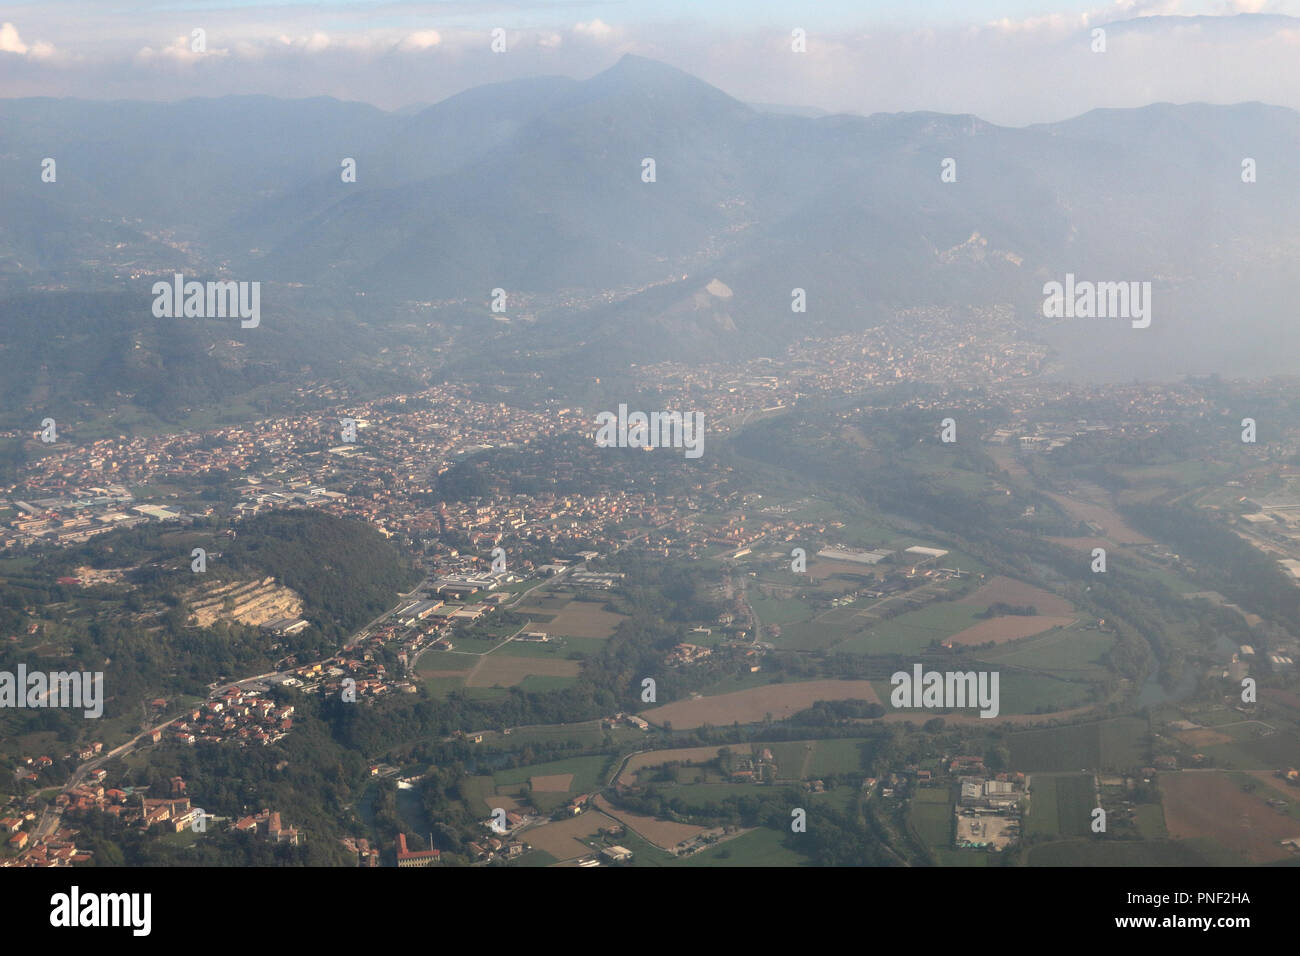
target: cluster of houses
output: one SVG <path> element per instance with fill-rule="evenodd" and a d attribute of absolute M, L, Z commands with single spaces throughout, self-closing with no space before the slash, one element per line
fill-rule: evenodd
<path fill-rule="evenodd" d="M 667 664 L 691 664 L 709 657 L 713 654 L 712 648 L 688 643 L 678 643 L 669 653 L 666 660 Z"/>
<path fill-rule="evenodd" d="M 522 841 L 516 840 L 504 840 L 498 837 L 490 837 L 481 841 L 473 841 L 466 845 L 473 862 L 490 862 L 498 858 L 513 859 L 521 855 L 529 849 L 529 845 Z"/>
<path fill-rule="evenodd" d="M 177 833 L 187 830 L 205 832 L 209 814 L 191 803 L 185 780 L 179 776 L 171 777 L 167 797 L 148 797 L 142 788 L 104 787 L 105 770 L 97 769 L 90 774 L 90 781 L 70 788 L 56 796 L 55 804 L 61 811 L 98 812 L 110 815 L 129 825 L 154 833 Z M 18 852 L 16 856 L 0 862 L 4 866 L 32 867 L 43 866 L 67 866 L 90 861 L 91 851 L 78 849 L 75 840 L 78 831 L 61 825 L 46 839 L 39 839 L 23 826 L 38 819 L 34 810 L 19 815 L 0 818 L 0 829 L 8 838 L 8 845 Z M 230 830 L 256 833 L 275 843 L 299 844 L 301 836 L 297 828 L 282 826 L 279 812 L 265 810 L 234 822 Z"/>
<path fill-rule="evenodd" d="M 763 782 L 770 783 L 776 780 L 778 768 L 774 755 L 769 748 L 763 747 L 755 753 L 734 753 L 725 760 L 723 769 L 727 771 L 729 781 L 738 783 Z"/>
<path fill-rule="evenodd" d="M 237 741 L 241 746 L 266 745 L 282 739 L 292 728 L 293 705 L 280 705 L 261 695 L 262 688 L 246 686 L 228 688 L 219 699 L 207 701 L 194 707 L 168 726 L 153 729 L 148 738 L 156 744 L 165 738 L 185 744 Z"/>
<path fill-rule="evenodd" d="M 633 727 L 639 730 L 648 732 L 650 728 L 649 723 L 637 715 L 620 712 L 612 716 L 601 720 L 601 729 L 611 729 L 621 724 Z"/>
<path fill-rule="evenodd" d="M 296 827 L 283 825 L 280 812 L 268 809 L 264 809 L 257 814 L 240 818 L 232 823 L 230 829 L 235 832 L 256 834 L 265 837 L 268 842 L 296 846 L 300 844 L 302 838 L 300 832 Z"/>
<path fill-rule="evenodd" d="M 6 836 L 8 845 L 11 849 L 18 851 L 15 856 L 0 860 L 0 867 L 21 868 L 67 867 L 90 862 L 94 851 L 77 847 L 76 831 L 65 827 L 59 828 L 45 839 L 33 842 L 29 832 L 19 828 L 25 823 L 35 819 L 35 814 L 29 813 L 21 817 L 7 817 L 0 819 L 0 832 Z"/>

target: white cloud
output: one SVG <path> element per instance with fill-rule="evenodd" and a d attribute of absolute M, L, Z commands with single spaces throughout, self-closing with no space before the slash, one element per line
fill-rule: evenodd
<path fill-rule="evenodd" d="M 585 23 L 580 22 L 574 25 L 572 32 L 598 42 L 606 42 L 615 38 L 620 31 L 598 19 Z"/>
<path fill-rule="evenodd" d="M 406 51 L 417 51 L 430 49 L 439 46 L 442 42 L 442 35 L 436 30 L 425 30 L 409 34 L 399 43 L 399 49 Z"/>
<path fill-rule="evenodd" d="M 19 54 L 25 54 L 29 51 L 27 45 L 22 41 L 16 28 L 12 23 L 6 22 L 0 25 L 0 52 L 5 52 Z"/>
<path fill-rule="evenodd" d="M 207 44 L 209 39 L 205 33 L 204 38 L 206 49 L 201 52 L 194 49 L 195 39 L 190 35 L 181 35 L 174 38 L 166 47 L 156 50 L 148 46 L 141 48 L 136 55 L 136 61 L 144 63 L 160 59 L 182 64 L 190 64 L 206 57 L 226 57 L 230 55 L 230 50 L 225 48 L 214 48 Z"/>
<path fill-rule="evenodd" d="M 22 40 L 18 30 L 12 22 L 4 22 L 0 27 L 0 53 L 10 53 L 18 55 L 25 55 L 32 59 L 46 59 L 53 58 L 57 52 L 53 45 L 44 41 L 36 41 L 29 45 Z"/>

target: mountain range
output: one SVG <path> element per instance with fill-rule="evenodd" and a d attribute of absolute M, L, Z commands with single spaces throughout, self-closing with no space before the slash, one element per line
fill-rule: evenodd
<path fill-rule="evenodd" d="M 806 115 L 747 105 L 694 77 L 659 62 L 629 55 L 587 81 L 548 76 L 475 88 L 418 111 L 388 113 L 360 103 L 247 96 L 165 103 L 32 99 L 0 100 L 0 291 L 105 289 L 138 295 L 146 316 L 151 282 L 174 271 L 292 288 L 294 283 L 373 303 L 378 327 L 396 303 L 425 302 L 439 319 L 501 330 L 489 308 L 493 289 L 504 289 L 515 349 L 546 344 L 593 356 L 690 359 L 776 353 L 796 338 L 876 327 L 906 310 L 971 310 L 1006 305 L 1017 328 L 1058 350 L 1061 374 L 1090 378 L 1281 372 L 1300 343 L 1284 317 L 1296 290 L 1291 261 L 1300 247 L 1300 113 L 1266 104 L 1155 104 L 1139 109 L 1096 110 L 1061 122 L 1014 128 L 944 113 Z M 1126 322 L 1059 322 L 1042 318 L 1043 285 L 1069 272 L 1084 280 L 1153 282 L 1152 327 L 1133 331 Z M 794 288 L 806 290 L 807 312 L 791 312 Z M 57 180 L 42 182 L 42 159 L 56 160 Z M 356 162 L 355 183 L 339 175 L 345 157 Z M 1256 182 L 1242 182 L 1245 159 L 1254 160 Z M 955 182 L 940 178 L 945 159 L 955 161 Z M 654 182 L 642 181 L 645 159 L 654 159 Z M 263 310 L 273 320 L 274 291 L 266 291 Z"/>

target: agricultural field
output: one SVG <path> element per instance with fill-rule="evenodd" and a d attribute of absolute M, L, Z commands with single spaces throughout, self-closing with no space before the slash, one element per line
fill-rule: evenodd
<path fill-rule="evenodd" d="M 1111 720 L 1061 727 L 1012 733 L 1008 738 L 1013 768 L 1027 772 L 1064 772 L 1084 770 L 1124 770 L 1145 765 L 1149 760 L 1144 740 L 1147 735 L 1147 723 L 1139 718 L 1124 717 Z"/>
<path fill-rule="evenodd" d="M 502 645 L 492 653 L 515 657 L 528 657 L 532 658 L 566 660 L 599 654 L 605 639 L 591 638 L 555 638 L 546 642 L 536 642 L 515 640 Z"/>
<path fill-rule="evenodd" d="M 542 605 L 538 609 L 554 615 L 550 621 L 538 629 L 545 630 L 548 634 L 566 637 L 607 639 L 612 635 L 620 622 L 624 619 L 623 615 L 605 610 L 601 603 L 573 600 L 558 608 Z M 520 613 L 527 613 L 522 608 Z"/>
<path fill-rule="evenodd" d="M 1082 522 L 1094 522 L 1102 527 L 1104 532 L 1103 540 L 1110 546 L 1125 545 L 1143 545 L 1152 543 L 1150 538 L 1128 525 L 1120 514 L 1108 502 L 1110 497 L 1103 489 L 1089 485 L 1081 485 L 1079 495 L 1068 496 L 1047 492 L 1048 496 L 1060 506 L 1071 519 Z M 1056 539 L 1063 543 L 1085 539 L 1067 539 Z"/>
<path fill-rule="evenodd" d="M 811 765 L 803 774 L 803 778 L 818 778 L 833 774 L 852 773 L 861 771 L 864 765 L 863 747 L 870 744 L 867 740 L 860 738 L 841 738 L 815 741 Z"/>
<path fill-rule="evenodd" d="M 1072 840 L 1039 845 L 1030 850 L 1028 860 L 1029 866 L 1068 867 L 1095 867 L 1148 866 L 1193 867 L 1237 865 L 1244 861 L 1207 841 L 1161 841 Z"/>
<path fill-rule="evenodd" d="M 582 840 L 595 836 L 599 829 L 615 826 L 614 820 L 597 811 L 588 811 L 575 817 L 528 828 L 520 835 L 521 839 L 532 847 L 547 854 L 555 860 L 561 862 L 589 855 L 595 851 Z"/>
<path fill-rule="evenodd" d="M 1163 774 L 1160 778 L 1166 827 L 1171 838 L 1176 840 L 1205 839 L 1245 857 L 1253 864 L 1294 858 L 1296 852 L 1278 845 L 1281 840 L 1300 838 L 1300 822 L 1268 806 L 1260 795 L 1247 793 L 1226 774 L 1215 772 L 1183 772 Z"/>
<path fill-rule="evenodd" d="M 589 749 L 605 746 L 626 746 L 639 744 L 646 736 L 642 731 L 627 727 L 603 728 L 599 719 L 569 724 L 541 725 L 511 728 L 510 735 L 502 735 L 499 729 L 484 729 L 482 747 L 488 751 L 504 751 L 515 752 L 530 744 L 569 743 Z"/>
<path fill-rule="evenodd" d="M 1227 769 L 1250 770 L 1276 770 L 1300 766 L 1300 729 L 1291 721 L 1271 714 L 1266 721 L 1245 721 L 1202 731 L 1190 731 L 1185 733 L 1203 735 L 1214 734 L 1213 743 L 1194 748 L 1213 759 L 1217 766 Z M 1221 737 L 1230 738 L 1224 742 Z"/>
<path fill-rule="evenodd" d="M 769 713 L 774 720 L 782 720 L 823 700 L 861 700 L 880 703 L 869 681 L 829 680 L 779 683 L 731 693 L 678 701 L 640 713 L 642 718 L 656 725 L 671 724 L 675 730 L 692 729 L 707 724 L 718 726 L 736 723 L 746 724 L 763 721 Z"/>
<path fill-rule="evenodd" d="M 1057 799 L 1057 777 L 1053 775 L 1036 773 L 1028 776 L 1029 804 L 1024 825 L 1024 833 L 1028 836 L 1050 836 L 1059 834 L 1061 830 Z"/>
<path fill-rule="evenodd" d="M 551 791 L 556 788 L 548 785 L 558 778 L 565 778 L 569 783 L 558 792 L 586 793 L 602 788 L 607 780 L 611 758 L 607 754 L 572 758 L 497 771 L 492 778 L 498 787 L 515 787 L 530 781 L 533 791 Z M 538 780 L 546 781 L 548 786 L 538 786 Z"/>
<path fill-rule="evenodd" d="M 1090 699 L 1091 687 L 1086 683 L 1057 680 L 1047 675 L 1001 669 L 998 680 L 999 712 L 997 718 L 980 718 L 977 706 L 972 703 L 969 707 L 951 710 L 893 706 L 891 697 L 894 687 L 887 679 L 872 682 L 887 711 L 886 720 L 899 719 L 925 720 L 938 716 L 948 721 L 974 719 L 991 726 L 997 723 L 1032 723 L 1035 716 L 1047 721 L 1075 709 L 1085 708 Z M 962 666 L 961 670 L 969 671 L 975 668 Z"/>
<path fill-rule="evenodd" d="M 750 598 L 750 605 L 760 621 L 764 624 L 776 624 L 783 625 L 798 621 L 810 619 L 813 615 L 812 607 L 797 599 L 759 598 Z"/>
<path fill-rule="evenodd" d="M 1002 670 L 999 677 L 999 692 L 1002 714 L 1017 715 L 1049 714 L 1085 705 L 1091 700 L 1091 685 L 1085 683 L 1057 680 L 1047 675 L 1009 670 Z"/>
<path fill-rule="evenodd" d="M 835 652 L 869 655 L 920 654 L 933 643 L 940 644 L 960 632 L 981 622 L 976 613 L 983 609 L 955 601 L 939 601 L 887 620 L 872 622 L 865 631 L 835 644 Z"/>
<path fill-rule="evenodd" d="M 699 866 L 720 865 L 742 867 L 790 867 L 806 865 L 807 859 L 786 845 L 786 835 L 781 832 L 766 828 L 756 828 L 727 840 L 718 845 L 676 861 L 685 866 Z"/>
<path fill-rule="evenodd" d="M 479 775 L 464 778 L 459 785 L 459 790 L 461 797 L 471 812 L 477 814 L 485 808 L 489 811 L 499 804 L 493 802 L 496 795 L 496 783 L 493 776 Z"/>
<path fill-rule="evenodd" d="M 1020 640 L 1059 628 L 1063 629 L 1075 623 L 1077 618 L 1061 617 L 1014 615 L 1000 615 L 977 623 L 954 634 L 944 642 L 945 646 L 975 646 L 988 643 L 1001 644 Z"/>
<path fill-rule="evenodd" d="M 923 787 L 916 790 L 909 809 L 908 821 L 923 843 L 930 848 L 951 848 L 954 813 L 950 788 L 946 787 Z"/>
<path fill-rule="evenodd" d="M 761 745 L 771 751 L 776 762 L 778 770 L 777 779 L 799 781 L 814 776 L 810 770 L 818 741 L 786 741 Z"/>
<path fill-rule="evenodd" d="M 519 686 L 531 691 L 554 690 L 569 686 L 576 680 L 582 664 L 574 660 L 507 655 L 499 652 L 481 655 L 457 654 L 453 652 L 437 652 L 437 657 L 430 657 L 434 652 L 421 659 L 419 673 L 420 681 L 433 696 L 445 696 L 453 691 L 463 689 L 468 691 Z M 438 667 L 426 667 L 426 662 Z"/>
<path fill-rule="evenodd" d="M 616 782 L 629 783 L 644 769 L 656 767 L 672 762 L 688 764 L 702 764 L 718 758 L 720 751 L 727 745 L 659 750 L 632 755 L 627 761 Z"/>
<path fill-rule="evenodd" d="M 778 767 L 778 779 L 791 781 L 820 778 L 834 774 L 860 772 L 863 763 L 862 748 L 868 741 L 864 738 L 846 738 L 842 739 L 794 741 L 732 745 L 728 748 L 734 753 L 749 753 L 752 748 L 771 750 Z M 721 782 L 716 773 L 706 773 L 701 765 L 717 758 L 726 745 L 662 750 L 638 754 L 631 757 L 619 778 L 622 783 L 630 783 L 640 772 L 672 762 L 696 765 L 692 767 L 683 767 L 678 775 L 679 782 L 690 783 L 699 778 L 701 783 Z"/>
<path fill-rule="evenodd" d="M 520 613 L 535 613 L 552 614 L 561 610 L 572 601 L 574 594 L 570 592 L 557 591 L 537 593 L 523 601 L 516 610 Z"/>
<path fill-rule="evenodd" d="M 1093 775 L 1087 774 L 1063 774 L 1059 775 L 1033 774 L 1030 779 L 1030 798 L 1025 830 L 1027 834 L 1042 836 L 1084 837 L 1091 834 L 1091 812 L 1096 805 Z"/>
<path fill-rule="evenodd" d="M 1014 606 L 1033 606 L 1039 616 L 1071 617 L 1076 613 L 1073 605 L 1065 599 L 1033 585 L 1004 576 L 998 575 L 987 580 L 971 593 L 955 601 L 959 604 L 971 605 L 983 610 L 995 603 L 1002 603 Z"/>
<path fill-rule="evenodd" d="M 816 557 L 814 551 L 809 554 L 809 563 L 806 573 L 808 580 L 818 585 L 826 593 L 834 593 L 858 587 L 868 586 L 879 578 L 875 569 L 884 570 L 890 566 L 872 565 Z"/>
<path fill-rule="evenodd" d="M 1138 831 L 1143 839 L 1151 840 L 1168 838 L 1168 832 L 1165 823 L 1163 809 L 1159 804 L 1140 804 L 1135 807 L 1135 823 Z"/>
<path fill-rule="evenodd" d="M 632 867 L 699 867 L 703 866 L 770 867 L 808 866 L 808 858 L 789 848 L 785 833 L 765 828 L 756 828 L 726 837 L 717 844 L 686 857 L 677 857 L 629 832 L 614 841 L 633 851 Z"/>
<path fill-rule="evenodd" d="M 1048 672 L 1056 676 L 1073 679 L 1103 679 L 1110 673 L 1101 660 L 1114 644 L 1114 638 L 1107 634 L 1070 627 L 1062 630 L 1019 642 L 1013 647 L 999 647 L 979 652 L 978 656 L 981 660 L 1000 665 Z"/>
<path fill-rule="evenodd" d="M 612 817 L 648 842 L 664 850 L 670 850 L 680 843 L 692 840 L 709 828 L 661 820 L 640 814 L 632 813 L 615 808 L 602 796 L 598 795 L 594 799 L 597 808 Z"/>

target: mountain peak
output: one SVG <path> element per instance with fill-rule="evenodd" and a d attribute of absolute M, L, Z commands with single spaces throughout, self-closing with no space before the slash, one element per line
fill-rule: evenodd
<path fill-rule="evenodd" d="M 684 103 L 692 101 L 705 102 L 750 111 L 749 107 L 703 80 L 664 62 L 629 53 L 624 55 L 612 66 L 590 78 L 586 84 L 593 95 L 633 95 L 655 97 L 663 95 Z"/>

